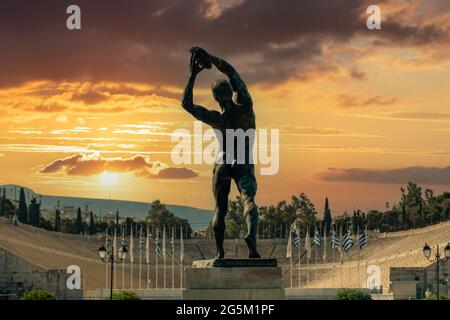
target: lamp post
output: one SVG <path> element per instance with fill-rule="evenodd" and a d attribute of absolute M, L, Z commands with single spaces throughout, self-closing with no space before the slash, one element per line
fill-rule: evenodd
<path fill-rule="evenodd" d="M 440 286 L 439 263 L 442 261 L 446 261 L 450 256 L 450 243 L 448 243 L 446 247 L 444 249 L 444 255 L 442 258 L 439 249 L 439 245 L 437 245 L 437 248 L 435 256 L 432 260 L 430 258 L 432 254 L 432 250 L 430 246 L 426 243 L 425 244 L 423 248 L 423 253 L 427 260 L 431 262 L 436 262 L 436 290 L 437 300 L 441 299 L 439 298 L 440 293 Z"/>
<path fill-rule="evenodd" d="M 117 253 L 117 257 L 114 251 L 114 246 L 112 245 L 110 249 L 106 247 L 102 244 L 98 250 L 98 252 L 101 260 L 105 263 L 109 263 L 111 264 L 110 287 L 110 300 L 112 300 L 113 294 L 114 263 L 121 263 L 126 257 L 128 252 L 127 248 L 123 245 L 120 247 Z"/>

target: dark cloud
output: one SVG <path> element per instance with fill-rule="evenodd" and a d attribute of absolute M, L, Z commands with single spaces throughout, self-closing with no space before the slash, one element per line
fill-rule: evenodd
<path fill-rule="evenodd" d="M 105 95 L 101 93 L 93 91 L 89 92 L 83 93 L 73 95 L 72 98 L 73 101 L 80 101 L 87 104 L 96 104 L 104 101 L 108 99 L 109 98 Z"/>
<path fill-rule="evenodd" d="M 49 174 L 64 173 L 73 176 L 88 176 L 97 175 L 105 171 L 124 173 L 131 172 L 138 176 L 153 179 L 187 179 L 197 177 L 198 173 L 188 168 L 180 168 L 170 167 L 158 161 L 150 161 L 149 157 L 141 156 L 136 156 L 129 158 L 104 158 L 100 156 L 92 156 L 80 154 L 76 154 L 62 159 L 58 159 L 40 169 L 38 172 L 42 174 Z"/>
<path fill-rule="evenodd" d="M 356 69 L 352 69 L 350 74 L 352 78 L 356 79 L 357 80 L 367 80 L 367 76 L 365 72 Z"/>
<path fill-rule="evenodd" d="M 74 1 L 62 0 L 2 0 L 0 19 L 2 26 L 0 30 L 0 85 L 7 86 L 31 80 L 79 81 L 84 80 L 95 82 L 103 80 L 143 82 L 155 85 L 182 85 L 187 75 L 188 49 L 193 45 L 204 46 L 212 52 L 230 59 L 242 72 L 245 79 L 252 83 L 278 82 L 292 78 L 307 79 L 309 74 L 332 72 L 336 69 L 323 55 L 322 48 L 323 44 L 332 42 L 345 43 L 355 35 L 362 34 L 399 44 L 423 45 L 448 40 L 448 33 L 434 25 L 412 26 L 400 19 L 388 19 L 379 32 L 369 32 L 365 25 L 365 11 L 371 0 L 320 0 L 310 1 L 288 0 L 257 0 L 235 1 L 232 6 L 218 5 L 225 10 L 211 16 L 208 12 L 212 10 L 211 1 L 197 0 L 81 0 L 75 1 L 82 9 L 82 30 L 68 31 L 65 24 L 66 9 Z M 91 101 L 102 97 L 83 97 Z M 378 4 L 389 3 L 389 0 L 379 0 Z M 253 63 L 244 62 L 250 56 Z"/>
<path fill-rule="evenodd" d="M 160 170 L 155 174 L 151 174 L 148 172 L 141 172 L 141 176 L 152 179 L 188 179 L 196 177 L 198 174 L 194 171 L 188 168 L 183 167 L 181 168 L 172 167 L 168 168 L 164 168 Z"/>
<path fill-rule="evenodd" d="M 352 182 L 373 183 L 396 184 L 404 184 L 410 181 L 421 184 L 438 185 L 450 185 L 450 166 L 442 168 L 436 167 L 412 167 L 384 170 L 352 168 L 346 169 L 330 168 L 326 171 L 317 174 L 316 176 L 319 180 L 335 182 Z"/>

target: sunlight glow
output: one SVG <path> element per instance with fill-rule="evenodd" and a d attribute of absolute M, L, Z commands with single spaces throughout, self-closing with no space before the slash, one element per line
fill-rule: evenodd
<path fill-rule="evenodd" d="M 100 179 L 101 183 L 105 186 L 110 186 L 115 185 L 118 181 L 119 177 L 117 173 L 105 172 L 104 172 L 100 174 Z"/>

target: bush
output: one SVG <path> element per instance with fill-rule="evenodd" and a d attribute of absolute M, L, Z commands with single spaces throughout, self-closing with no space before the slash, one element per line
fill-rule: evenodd
<path fill-rule="evenodd" d="M 32 291 L 25 292 L 23 296 L 22 295 L 22 300 L 56 300 L 56 296 L 46 291 L 42 290 L 30 290 Z"/>
<path fill-rule="evenodd" d="M 437 296 L 438 295 L 434 294 L 429 297 L 424 298 L 423 300 L 436 300 Z M 441 294 L 439 296 L 440 301 L 441 300 L 449 300 L 449 297 L 445 295 Z"/>
<path fill-rule="evenodd" d="M 341 291 L 340 289 L 336 295 L 336 300 L 372 300 L 371 295 L 365 292 L 358 289 L 342 289 Z"/>
<path fill-rule="evenodd" d="M 112 300 L 141 300 L 139 296 L 136 293 L 128 291 L 124 291 L 119 293 L 113 294 Z"/>

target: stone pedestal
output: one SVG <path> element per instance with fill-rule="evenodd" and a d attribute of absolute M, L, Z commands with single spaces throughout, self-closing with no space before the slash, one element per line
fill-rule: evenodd
<path fill-rule="evenodd" d="M 204 260 L 194 261 L 192 267 L 186 270 L 186 288 L 183 292 L 183 299 L 190 300 L 281 300 L 285 298 L 284 288 L 282 288 L 281 273 L 281 268 L 277 266 L 277 259 L 213 259 L 211 260 Z"/>

